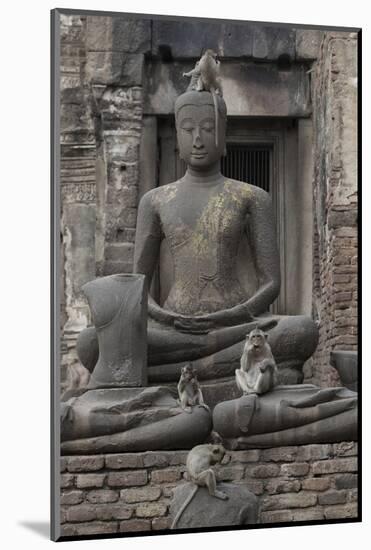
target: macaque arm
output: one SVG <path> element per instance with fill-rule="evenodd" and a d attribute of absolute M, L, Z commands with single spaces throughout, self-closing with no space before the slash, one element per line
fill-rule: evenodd
<path fill-rule="evenodd" d="M 196 401 L 198 405 L 205 405 L 202 392 L 201 389 L 198 389 Z"/>
<path fill-rule="evenodd" d="M 184 71 L 183 76 L 188 76 L 188 77 L 193 75 L 199 72 L 198 68 L 195 67 L 195 68 L 191 70 L 189 72 L 185 72 Z"/>
<path fill-rule="evenodd" d="M 185 387 L 186 383 L 181 379 L 180 379 L 177 386 L 179 397 L 180 395 L 183 391 Z"/>
<path fill-rule="evenodd" d="M 242 370 L 246 372 L 249 370 L 249 364 L 248 355 L 248 351 L 244 351 L 241 357 L 240 364 Z"/>

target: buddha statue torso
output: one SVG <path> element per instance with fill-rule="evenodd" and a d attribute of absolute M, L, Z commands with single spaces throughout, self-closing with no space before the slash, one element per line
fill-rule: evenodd
<path fill-rule="evenodd" d="M 252 193 L 251 187 L 247 184 L 221 177 L 202 183 L 190 183 L 183 180 L 158 188 L 153 195 L 153 205 L 158 217 L 163 238 L 167 239 L 174 265 L 174 281 L 163 307 L 174 312 L 186 315 L 199 315 L 213 312 L 239 304 L 247 299 L 246 293 L 237 276 L 237 267 L 238 249 L 248 213 L 249 197 Z"/>

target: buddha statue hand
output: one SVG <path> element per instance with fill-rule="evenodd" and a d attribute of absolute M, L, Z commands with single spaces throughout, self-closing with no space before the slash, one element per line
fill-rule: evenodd
<path fill-rule="evenodd" d="M 196 318 L 199 323 L 203 322 L 211 324 L 213 327 L 217 328 L 229 326 L 235 326 L 241 324 L 245 324 L 251 322 L 255 320 L 258 321 L 258 318 L 255 318 L 251 313 L 246 303 L 243 303 L 231 308 L 218 311 L 210 314 L 199 316 Z"/>
<path fill-rule="evenodd" d="M 195 334 L 206 334 L 218 325 L 211 319 L 209 320 L 207 315 L 205 316 L 191 316 L 179 314 L 160 307 L 151 297 L 148 304 L 148 309 L 150 317 L 155 320 L 170 327 L 173 327 L 180 331 Z"/>
<path fill-rule="evenodd" d="M 180 331 L 183 332 L 195 334 L 206 334 L 216 326 L 210 321 L 206 320 L 195 317 L 196 318 L 179 318 L 174 321 L 174 327 Z"/>

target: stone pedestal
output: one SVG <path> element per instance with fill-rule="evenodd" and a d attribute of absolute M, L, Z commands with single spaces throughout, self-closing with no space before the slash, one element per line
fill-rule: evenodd
<path fill-rule="evenodd" d="M 254 494 L 244 485 L 231 483 L 218 483 L 217 488 L 228 496 L 228 500 L 222 500 L 210 495 L 207 488 L 203 487 L 199 487 L 193 498 L 186 507 L 176 523 L 177 524 L 171 527 L 175 529 L 221 527 L 226 526 L 255 524 L 258 522 L 258 500 Z M 173 499 L 170 509 L 170 515 L 173 521 L 177 514 L 194 490 L 195 484 L 188 482 L 177 487 L 173 493 Z"/>

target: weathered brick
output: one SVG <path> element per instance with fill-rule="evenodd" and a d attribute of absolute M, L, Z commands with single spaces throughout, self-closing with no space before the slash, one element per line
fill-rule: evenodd
<path fill-rule="evenodd" d="M 292 511 L 292 520 L 295 521 L 307 521 L 322 520 L 324 517 L 324 513 L 322 509 L 317 507 L 312 508 L 302 509 Z"/>
<path fill-rule="evenodd" d="M 135 236 L 136 232 L 135 228 L 122 227 L 121 226 L 117 232 L 116 232 L 114 240 L 118 242 L 135 242 Z"/>
<path fill-rule="evenodd" d="M 343 475 L 339 475 L 335 476 L 335 488 L 338 489 L 348 489 L 357 488 L 358 484 L 358 475 L 356 474 L 341 474 Z"/>
<path fill-rule="evenodd" d="M 307 475 L 309 471 L 309 464 L 305 463 L 294 463 L 290 464 L 283 464 L 281 467 L 281 475 L 287 477 L 298 477 Z"/>
<path fill-rule="evenodd" d="M 260 458 L 260 451 L 259 449 L 256 449 L 252 450 L 248 450 L 236 451 L 232 454 L 231 458 L 231 462 L 239 462 L 244 463 L 257 462 Z"/>
<path fill-rule="evenodd" d="M 181 473 L 179 469 L 171 468 L 167 468 L 169 469 L 160 470 L 156 470 L 151 473 L 151 479 L 153 483 L 171 483 L 177 481 L 181 478 Z"/>
<path fill-rule="evenodd" d="M 136 513 L 137 517 L 148 518 L 146 517 L 151 517 L 164 516 L 167 511 L 167 507 L 165 504 L 156 502 L 157 503 L 144 503 L 139 505 L 136 509 Z"/>
<path fill-rule="evenodd" d="M 221 481 L 226 481 L 241 480 L 243 476 L 244 472 L 244 467 L 241 465 L 235 464 L 228 466 L 222 466 L 217 469 L 217 479 Z"/>
<path fill-rule="evenodd" d="M 357 442 L 343 442 L 339 443 L 336 443 L 333 445 L 334 449 L 334 454 L 339 457 L 356 456 L 357 456 L 358 448 Z"/>
<path fill-rule="evenodd" d="M 172 498 L 174 489 L 175 489 L 177 485 L 175 483 L 174 485 L 168 486 L 162 486 L 162 493 L 164 497 L 167 497 Z"/>
<path fill-rule="evenodd" d="M 102 275 L 108 275 L 124 273 L 132 273 L 133 266 L 132 262 L 110 261 L 105 261 L 103 267 Z"/>
<path fill-rule="evenodd" d="M 347 492 L 348 501 L 350 502 L 356 502 L 358 499 L 358 490 L 356 489 L 352 489 L 348 491 Z"/>
<path fill-rule="evenodd" d="M 126 207 L 136 207 L 138 203 L 138 189 L 134 184 L 129 186 L 125 186 L 118 190 L 110 185 L 107 189 L 107 195 L 106 197 L 107 203 L 112 203 L 114 204 L 118 202 Z"/>
<path fill-rule="evenodd" d="M 67 457 L 61 457 L 60 460 L 60 472 L 62 473 L 66 471 L 67 471 Z"/>
<path fill-rule="evenodd" d="M 126 507 L 121 504 L 106 504 L 100 505 L 95 507 L 95 511 L 96 513 L 97 519 L 102 520 L 126 520 L 131 518 L 134 512 L 133 508 Z"/>
<path fill-rule="evenodd" d="M 146 532 L 151 530 L 151 524 L 150 520 L 140 519 L 133 519 L 129 520 L 123 521 L 120 524 L 119 528 L 120 532 Z"/>
<path fill-rule="evenodd" d="M 126 453 L 124 454 L 106 455 L 105 460 L 106 467 L 109 469 L 123 469 L 140 468 L 144 466 L 143 459 L 143 455 L 136 453 Z"/>
<path fill-rule="evenodd" d="M 66 510 L 66 517 L 68 522 L 87 522 L 96 519 L 97 516 L 95 508 L 91 505 L 85 504 L 74 506 Z"/>
<path fill-rule="evenodd" d="M 104 466 L 104 456 L 77 456 L 75 457 L 69 457 L 68 462 L 68 472 L 87 472 L 101 470 Z"/>
<path fill-rule="evenodd" d="M 156 518 L 152 520 L 152 529 L 155 530 L 163 530 L 170 529 L 171 523 L 171 519 L 168 517 L 159 517 L 161 518 Z"/>
<path fill-rule="evenodd" d="M 61 497 L 60 501 L 61 505 L 76 505 L 81 503 L 84 499 L 84 493 L 83 491 L 73 490 L 75 491 L 64 492 L 61 496 Z"/>
<path fill-rule="evenodd" d="M 291 522 L 292 520 L 292 512 L 288 510 L 281 510 L 277 511 L 268 511 L 262 512 L 260 516 L 260 520 L 262 524 L 268 523 L 272 523 Z"/>
<path fill-rule="evenodd" d="M 357 459 L 353 458 L 336 459 L 318 462 L 313 462 L 313 474 L 316 475 L 327 474 L 331 473 L 352 472 L 357 471 Z"/>
<path fill-rule="evenodd" d="M 75 525 L 67 524 L 65 524 L 61 526 L 61 536 L 66 536 L 66 537 L 70 536 L 74 536 L 77 535 L 77 530 Z"/>
<path fill-rule="evenodd" d="M 98 503 L 96 504 L 104 503 L 108 503 L 115 502 L 119 499 L 119 495 L 118 491 L 107 489 L 102 489 L 98 490 L 87 492 L 87 500 L 92 503 Z"/>
<path fill-rule="evenodd" d="M 324 513 L 325 519 L 333 519 L 356 518 L 358 515 L 358 505 L 355 501 L 355 503 L 347 503 L 347 504 L 331 506 L 324 509 Z"/>
<path fill-rule="evenodd" d="M 289 480 L 275 479 L 267 482 L 265 486 L 265 490 L 270 494 L 284 493 L 293 492 L 298 492 L 301 487 L 300 481 L 296 480 Z"/>
<path fill-rule="evenodd" d="M 319 492 L 327 490 L 330 486 L 331 482 L 330 478 L 308 478 L 302 480 L 302 489 L 304 490 L 315 491 L 319 491 Z"/>
<path fill-rule="evenodd" d="M 334 299 L 335 302 L 350 302 L 352 297 L 352 296 L 351 292 L 340 292 L 335 294 Z"/>
<path fill-rule="evenodd" d="M 61 524 L 66 523 L 67 519 L 66 517 L 67 511 L 67 509 L 65 508 L 61 508 L 60 511 L 60 522 Z"/>
<path fill-rule="evenodd" d="M 76 524 L 75 529 L 77 535 L 86 535 L 107 534 L 114 533 L 118 532 L 118 522 L 95 522 L 93 521 L 88 523 Z"/>
<path fill-rule="evenodd" d="M 269 461 L 278 462 L 291 462 L 296 459 L 297 451 L 297 446 L 288 446 L 286 447 L 279 447 L 270 449 L 266 449 L 262 451 L 261 456 L 261 461 L 271 462 Z"/>
<path fill-rule="evenodd" d="M 269 464 L 267 465 L 261 465 L 253 467 L 248 467 L 246 471 L 246 477 L 250 476 L 254 478 L 267 478 L 279 476 L 280 468 L 277 464 Z"/>
<path fill-rule="evenodd" d="M 268 496 L 263 498 L 261 504 L 261 511 L 270 510 L 282 510 L 294 508 L 303 508 L 312 506 L 316 505 L 317 501 L 317 496 L 315 493 L 303 492 L 297 493 L 290 493 Z"/>
<path fill-rule="evenodd" d="M 134 255 L 134 243 L 115 243 L 108 245 L 105 249 L 105 259 L 109 261 L 113 261 L 132 262 Z"/>
<path fill-rule="evenodd" d="M 170 466 L 185 465 L 188 454 L 188 450 L 187 452 L 178 451 L 174 451 L 174 452 L 170 454 L 170 458 L 169 463 Z"/>
<path fill-rule="evenodd" d="M 121 490 L 120 495 L 121 499 L 128 503 L 140 502 L 153 501 L 157 500 L 161 495 L 161 488 L 157 487 L 146 486 L 142 488 L 128 489 Z"/>
<path fill-rule="evenodd" d="M 332 279 L 333 281 L 333 283 L 349 283 L 350 281 L 350 275 L 344 274 L 335 274 Z"/>
<path fill-rule="evenodd" d="M 337 491 L 331 490 L 319 495 L 318 496 L 318 501 L 320 505 L 326 505 L 341 504 L 347 501 L 347 491 L 345 490 Z"/>
<path fill-rule="evenodd" d="M 121 219 L 124 226 L 130 228 L 135 228 L 136 224 L 137 214 L 137 209 L 135 208 L 125 207 L 122 211 L 122 213 L 120 219 Z"/>
<path fill-rule="evenodd" d="M 138 471 L 118 472 L 110 472 L 108 475 L 107 482 L 109 486 L 116 487 L 135 486 L 146 485 L 148 478 L 147 471 L 143 470 L 136 470 Z"/>
<path fill-rule="evenodd" d="M 76 476 L 76 486 L 81 489 L 88 488 L 98 488 L 103 487 L 106 474 L 80 474 Z"/>
<path fill-rule="evenodd" d="M 333 452 L 331 444 L 314 444 L 310 445 L 303 446 L 298 448 L 297 459 L 299 461 L 310 461 L 326 459 L 331 457 Z"/>
<path fill-rule="evenodd" d="M 149 452 L 144 455 L 144 465 L 146 468 L 149 467 L 165 467 L 169 465 L 169 457 L 168 455 L 164 453 Z"/>
<path fill-rule="evenodd" d="M 62 474 L 60 477 L 60 487 L 63 489 L 73 487 L 74 483 L 75 476 L 71 474 Z"/>
<path fill-rule="evenodd" d="M 341 273 L 352 274 L 356 274 L 358 270 L 356 265 L 340 265 L 335 267 L 334 266 L 333 273 Z"/>

